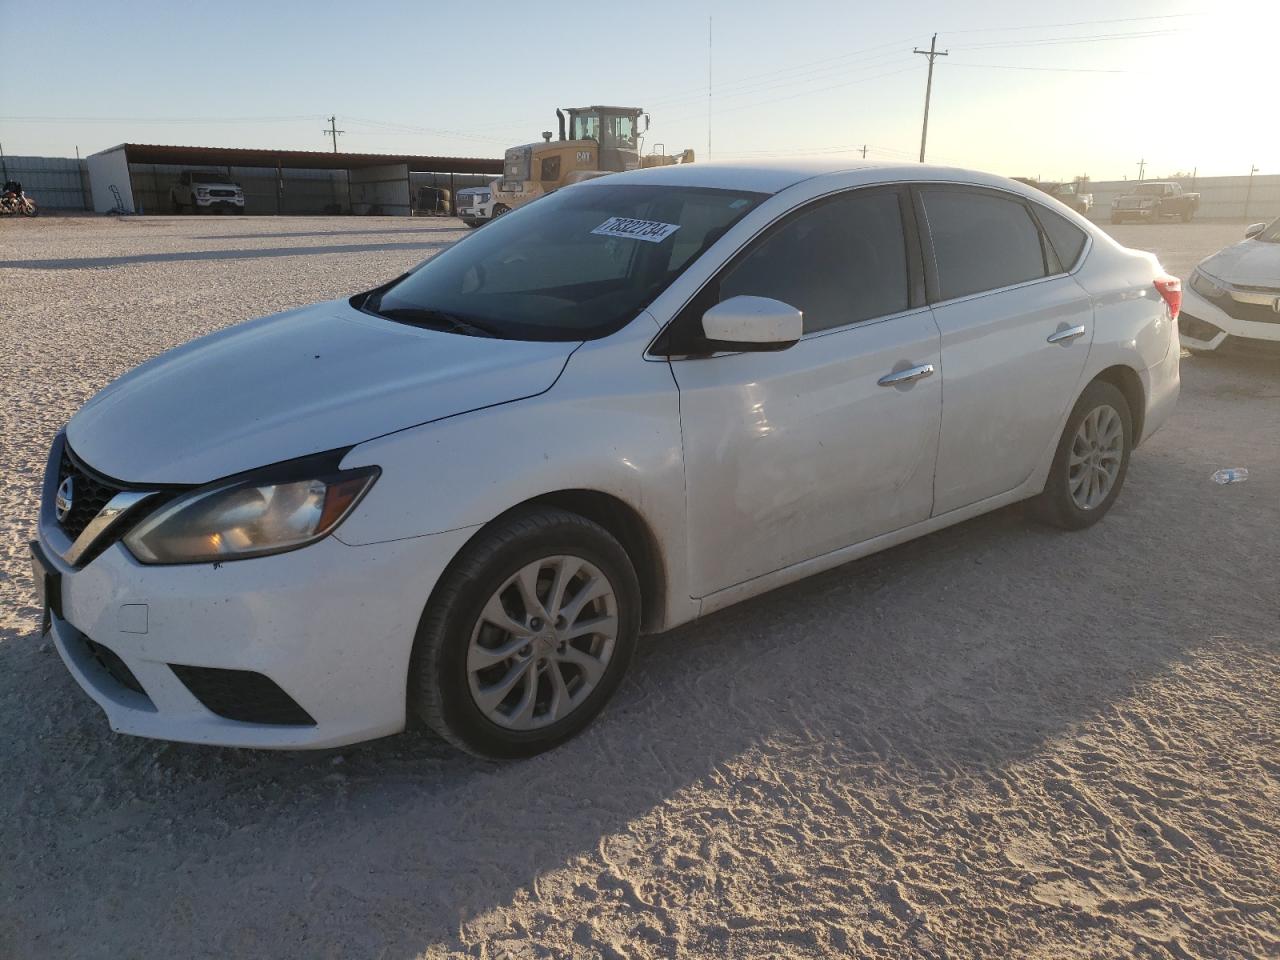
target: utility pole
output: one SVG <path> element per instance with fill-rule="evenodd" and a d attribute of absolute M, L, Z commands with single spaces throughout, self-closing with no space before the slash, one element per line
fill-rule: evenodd
<path fill-rule="evenodd" d="M 864 160 L 866 157 L 867 150 L 867 146 L 865 143 L 861 148 L 861 155 Z"/>
<path fill-rule="evenodd" d="M 1253 177 L 1255 173 L 1259 172 L 1259 168 L 1255 165 L 1251 164 L 1244 206 L 1244 217 L 1248 220 Z"/>
<path fill-rule="evenodd" d="M 925 160 L 925 154 L 933 70 L 936 57 L 948 55 L 949 51 L 936 52 L 936 33 L 933 33 L 930 49 L 926 51 L 916 48 L 912 51 L 916 54 L 927 55 L 929 62 L 925 104 L 919 160 L 922 164 Z"/>
<path fill-rule="evenodd" d="M 711 130 L 712 106 L 712 17 L 708 16 L 708 89 L 707 112 L 707 161 L 711 160 Z"/>
<path fill-rule="evenodd" d="M 338 153 L 336 136 L 347 132 L 336 128 L 336 115 L 329 118 L 330 127 L 322 130 L 323 134 L 331 136 L 333 143 L 333 153 Z"/>
<path fill-rule="evenodd" d="M 1145 159 L 1141 159 L 1138 164 L 1139 168 L 1138 175 L 1138 181 L 1142 182 L 1144 177 Z"/>

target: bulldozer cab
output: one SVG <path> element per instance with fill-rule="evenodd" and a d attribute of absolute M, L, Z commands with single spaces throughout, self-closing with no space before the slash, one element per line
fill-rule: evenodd
<path fill-rule="evenodd" d="M 643 113 L 642 108 L 597 106 L 568 108 L 569 126 L 568 137 L 572 140 L 595 140 L 598 144 L 598 170 L 610 172 L 621 172 L 638 168 L 640 164 L 639 143 Z"/>

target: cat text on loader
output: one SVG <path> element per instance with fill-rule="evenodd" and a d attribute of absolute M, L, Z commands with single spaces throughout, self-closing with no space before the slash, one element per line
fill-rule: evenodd
<path fill-rule="evenodd" d="M 493 218 L 566 185 L 617 172 L 694 161 L 693 150 L 687 150 L 678 155 L 652 154 L 640 157 L 640 137 L 648 126 L 648 115 L 640 108 L 597 105 L 556 111 L 558 122 L 558 139 L 553 140 L 550 131 L 543 133 L 544 140 L 510 148 L 505 153 L 503 177 L 493 183 Z M 639 126 L 643 117 L 644 129 Z"/>

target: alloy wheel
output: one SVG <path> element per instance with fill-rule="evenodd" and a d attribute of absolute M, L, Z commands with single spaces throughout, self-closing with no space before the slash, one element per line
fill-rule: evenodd
<path fill-rule="evenodd" d="M 1105 502 L 1114 487 L 1120 470 L 1124 449 L 1124 428 L 1119 412 L 1109 405 L 1097 406 L 1085 416 L 1077 430 L 1070 449 L 1068 463 L 1068 489 L 1075 505 L 1082 510 L 1092 510 Z"/>
<path fill-rule="evenodd" d="M 585 701 L 603 678 L 616 644 L 619 630 L 617 600 L 612 584 L 596 566 L 579 557 L 563 555 L 544 558 L 525 565 L 501 585 L 488 600 L 473 629 L 465 663 L 472 700 L 489 721 L 507 729 L 526 730 L 545 727 L 565 718 Z"/>

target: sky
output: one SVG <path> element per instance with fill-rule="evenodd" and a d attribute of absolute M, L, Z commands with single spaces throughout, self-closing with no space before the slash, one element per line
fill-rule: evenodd
<path fill-rule="evenodd" d="M 75 156 L 126 142 L 331 150 L 324 126 L 335 115 L 343 151 L 494 157 L 555 127 L 554 108 L 598 103 L 643 106 L 653 118 L 645 148 L 694 149 L 699 159 L 760 160 L 796 155 L 858 158 L 911 161 L 918 156 L 928 60 L 911 52 L 939 34 L 929 127 L 928 160 L 1047 180 L 1087 175 L 1096 180 L 1148 177 L 1195 171 L 1201 175 L 1280 173 L 1280 123 L 1276 121 L 1280 0 L 1088 0 L 1049 5 L 1010 0 L 855 2 L 848 0 L 677 0 L 456 4 L 401 0 L 314 2 L 0 0 L 0 22 L 22 25 L 23 42 L 5 44 L 0 60 L 0 146 L 7 155 Z"/>

